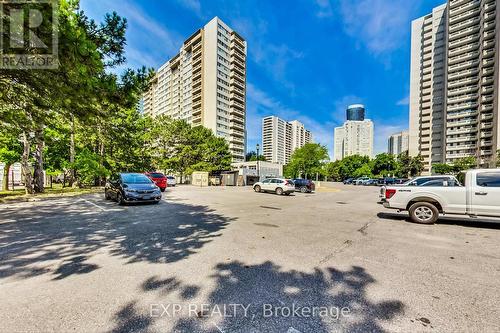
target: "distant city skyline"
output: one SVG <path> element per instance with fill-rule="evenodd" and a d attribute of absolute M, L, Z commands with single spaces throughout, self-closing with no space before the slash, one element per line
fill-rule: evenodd
<path fill-rule="evenodd" d="M 113 10 L 128 19 L 126 54 L 128 61 L 119 71 L 128 66 L 138 68 L 144 65 L 158 69 L 164 62 L 177 54 L 184 40 L 213 17 L 217 16 L 240 34 L 248 42 L 247 73 L 247 148 L 252 151 L 261 138 L 261 120 L 265 115 L 274 114 L 284 119 L 297 119 L 313 132 L 315 142 L 326 144 L 333 159 L 333 128 L 344 123 L 345 105 L 358 103 L 369 105 L 370 117 L 375 123 L 375 153 L 386 151 L 388 135 L 408 128 L 408 102 L 410 75 L 410 33 L 412 20 L 426 14 L 444 1 L 424 0 L 412 1 L 402 0 L 330 1 L 298 1 L 292 6 L 283 6 L 283 2 L 261 1 L 257 6 L 254 2 L 198 1 L 142 1 L 87 0 L 81 2 L 81 7 L 92 18 L 101 20 L 106 12 Z M 364 8 L 378 8 L 368 11 Z"/>

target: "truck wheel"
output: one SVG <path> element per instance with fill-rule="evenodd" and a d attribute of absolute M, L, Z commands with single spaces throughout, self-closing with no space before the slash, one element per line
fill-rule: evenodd
<path fill-rule="evenodd" d="M 417 202 L 412 205 L 409 210 L 410 217 L 412 221 L 417 223 L 424 224 L 434 224 L 437 220 L 439 216 L 439 212 L 435 205 L 431 203 L 425 202 Z"/>

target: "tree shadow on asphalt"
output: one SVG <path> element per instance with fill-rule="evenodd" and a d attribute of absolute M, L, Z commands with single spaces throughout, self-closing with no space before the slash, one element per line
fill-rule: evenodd
<path fill-rule="evenodd" d="M 481 220 L 473 219 L 466 219 L 458 217 L 447 216 L 445 217 L 440 217 L 436 223 L 436 224 L 441 225 L 455 225 L 459 226 L 475 228 L 492 229 L 500 229 L 500 220 L 495 220 L 479 219 Z M 409 216 L 406 214 L 379 212 L 376 216 L 382 219 L 392 220 L 399 221 L 405 221 L 414 224 L 419 224 L 410 220 Z"/>
<path fill-rule="evenodd" d="M 381 323 L 404 313 L 405 306 L 401 301 L 395 300 L 375 301 L 367 297 L 367 287 L 377 281 L 364 268 L 356 266 L 344 271 L 333 268 L 315 269 L 311 272 L 303 272 L 295 270 L 285 271 L 270 261 L 255 265 L 246 265 L 239 261 L 218 264 L 215 268 L 217 272 L 211 276 L 216 286 L 205 301 L 193 300 L 199 291 L 186 297 L 185 290 L 192 290 L 193 286 L 185 285 L 176 278 L 161 279 L 155 276 L 143 282 L 141 288 L 143 292 L 156 293 L 159 299 L 174 293 L 182 300 L 184 308 L 188 307 L 190 301 L 196 304 L 209 303 L 212 310 L 217 305 L 221 310 L 226 306 L 229 316 L 221 316 L 210 311 L 200 311 L 195 315 L 185 314 L 177 319 L 173 331 L 178 332 L 323 332 L 339 331 L 360 332 L 384 332 Z M 127 319 L 121 315 L 131 304 L 127 304 L 115 314 L 117 328 L 141 326 L 144 316 L 148 316 L 146 304 L 143 311 L 134 311 Z M 302 316 L 288 312 L 285 308 L 292 310 L 294 305 L 298 308 L 318 309 L 313 314 Z M 232 304 L 241 304 L 249 307 L 247 313 L 239 306 L 235 313 Z M 158 317 L 151 317 L 150 326 L 155 323 Z M 342 316 L 342 308 L 347 309 Z M 162 318 L 169 321 L 174 318 Z"/>
<path fill-rule="evenodd" d="M 83 201 L 73 201 L 69 200 L 56 202 L 46 201 L 24 210 L 10 206 L 0 207 L 0 265 L 0 278 L 10 277 L 25 278 L 47 274 L 53 275 L 53 280 L 59 280 L 75 274 L 87 274 L 100 267 L 87 261 L 97 250 L 104 249 L 113 255 L 125 259 L 130 263 L 144 261 L 158 263 L 177 262 L 195 253 L 206 244 L 221 235 L 221 231 L 234 219 L 220 215 L 205 206 L 162 202 L 157 205 L 141 205 L 118 208 L 114 202 L 99 202 L 105 211 L 97 208 Z"/>

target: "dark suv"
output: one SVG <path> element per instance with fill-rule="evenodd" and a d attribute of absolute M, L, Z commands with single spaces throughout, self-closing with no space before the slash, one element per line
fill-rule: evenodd
<path fill-rule="evenodd" d="M 293 181 L 295 185 L 295 190 L 304 193 L 309 193 L 315 191 L 315 185 L 313 181 L 305 179 L 293 179 Z"/>

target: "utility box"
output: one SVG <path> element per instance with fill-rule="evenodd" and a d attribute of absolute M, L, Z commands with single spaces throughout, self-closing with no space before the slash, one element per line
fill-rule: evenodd
<path fill-rule="evenodd" d="M 238 171 L 225 171 L 221 173 L 221 181 L 223 186 L 237 186 L 238 182 Z"/>
<path fill-rule="evenodd" d="M 210 185 L 209 184 L 209 174 L 208 172 L 204 172 L 198 171 L 192 173 L 192 185 L 201 187 Z"/>

